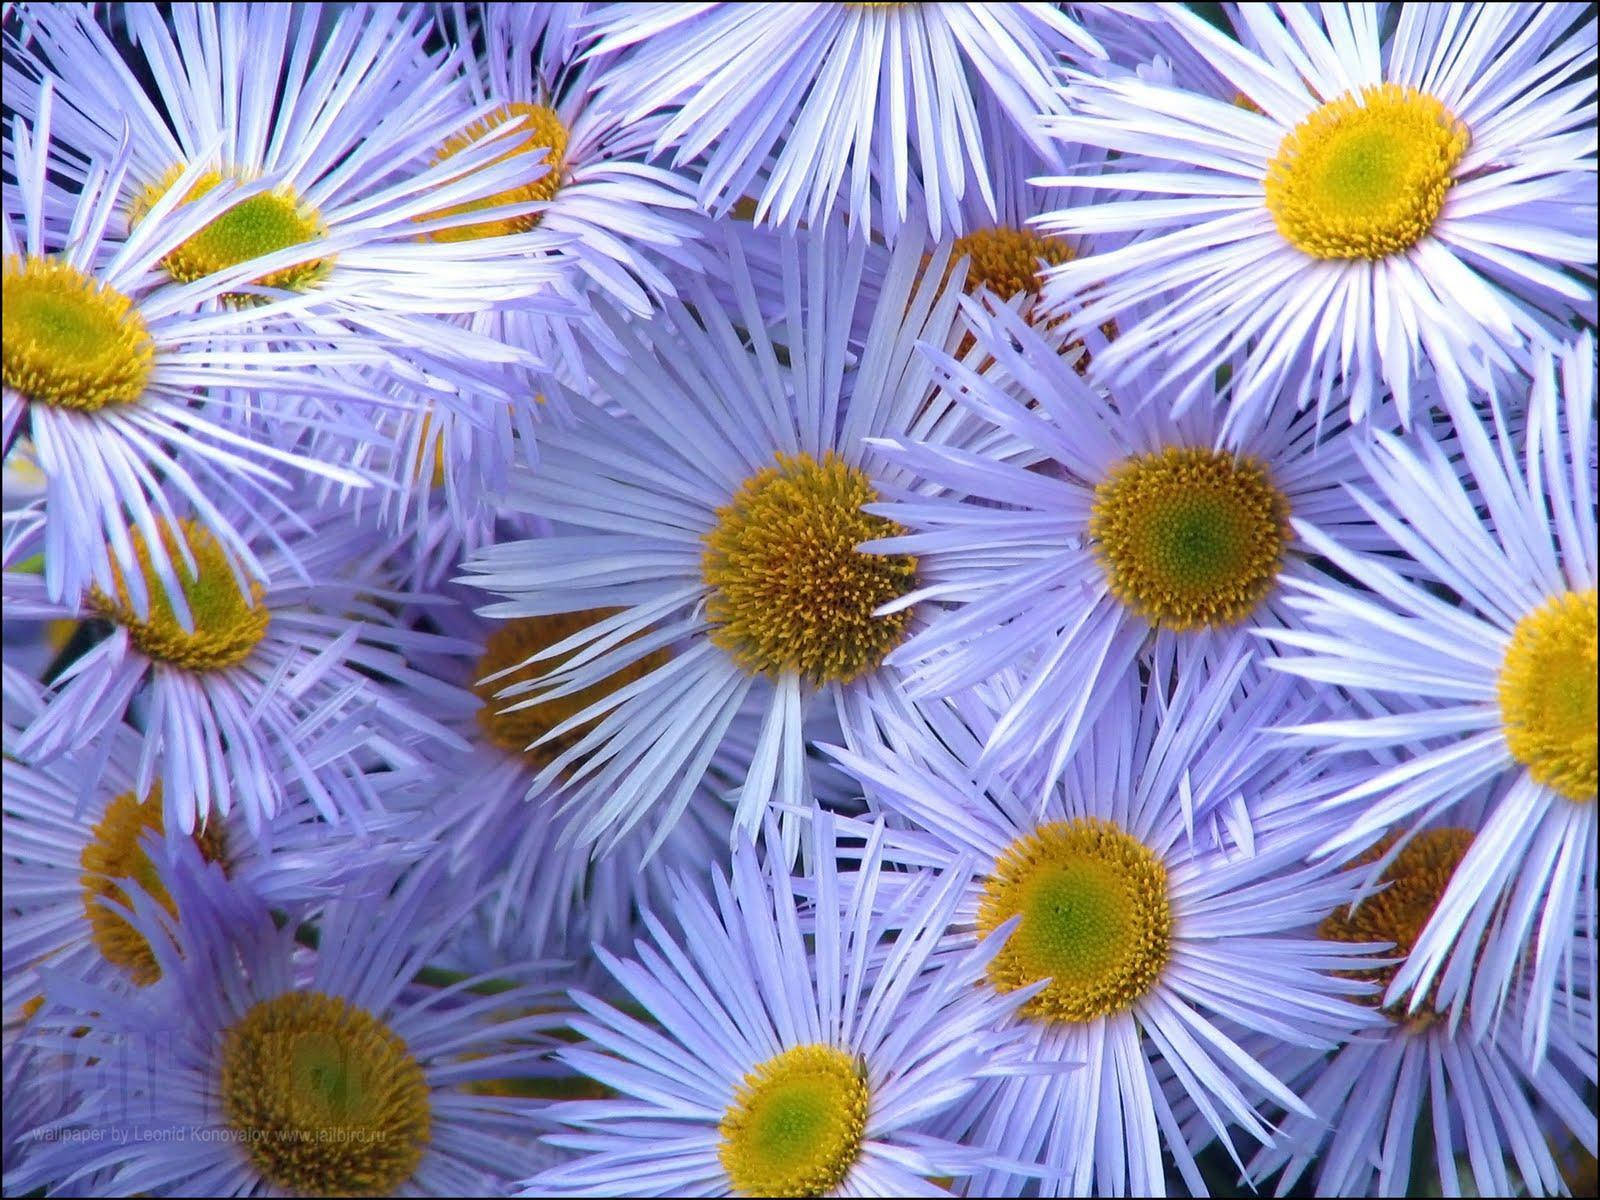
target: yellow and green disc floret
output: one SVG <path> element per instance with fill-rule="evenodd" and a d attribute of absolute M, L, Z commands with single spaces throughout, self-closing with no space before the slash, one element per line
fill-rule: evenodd
<path fill-rule="evenodd" d="M 1112 822 L 1086 818 L 1047 823 L 1013 841 L 999 857 L 979 899 L 978 929 L 984 935 L 1019 914 L 1020 923 L 988 968 L 989 981 L 1000 991 L 1012 991 L 1049 978 L 1046 988 L 1024 1005 L 1023 1014 L 1044 1021 L 1082 1023 L 1124 1012 L 1156 986 L 1170 957 L 1173 923 L 1165 865 L 1149 848 Z"/>
<path fill-rule="evenodd" d="M 318 212 L 301 201 L 292 189 L 285 185 L 250 197 L 230 207 L 161 258 L 161 266 L 178 282 L 192 282 L 264 256 L 325 237 L 328 232 Z M 332 268 L 332 257 L 318 257 L 268 272 L 252 281 L 260 286 L 305 292 L 328 275 Z M 172 168 L 163 179 L 143 190 L 133 203 L 130 224 L 137 225 L 185 171 L 182 165 Z M 200 176 L 183 198 L 185 203 L 200 199 L 233 174 L 210 170 Z M 229 293 L 223 298 L 233 304 L 254 302 L 256 298 L 244 293 Z"/>
<path fill-rule="evenodd" d="M 1266 205 L 1280 233 L 1291 245 L 1314 258 L 1336 260 L 1377 260 L 1409 250 L 1431 231 L 1454 179 L 1453 172 L 1471 142 L 1467 128 L 1437 99 L 1413 88 L 1384 83 L 1340 96 L 1312 112 L 1284 138 L 1264 180 Z"/>
<path fill-rule="evenodd" d="M 265 636 L 271 614 L 263 602 L 264 588 L 252 580 L 247 596 L 219 542 L 203 525 L 184 519 L 175 527 L 163 521 L 161 531 L 165 548 L 176 573 L 193 622 L 192 633 L 183 629 L 153 563 L 142 529 L 132 530 L 131 540 L 149 600 L 148 616 L 139 617 L 121 568 L 113 562 L 114 596 L 95 588 L 90 593 L 90 606 L 100 615 L 126 628 L 133 646 L 148 657 L 196 672 L 225 670 L 244 661 Z M 197 570 L 191 573 L 179 552 L 180 538 L 192 553 Z"/>
<path fill-rule="evenodd" d="M 1270 591 L 1280 570 L 1288 534 L 1289 503 L 1260 462 L 1248 457 L 1209 449 L 1168 447 L 1158 453 L 1133 456 L 1119 463 L 1095 489 L 1089 528 L 1091 543 L 1104 569 L 1112 595 L 1149 622 L 1180 631 L 1230 625 L 1248 618 Z"/>
<path fill-rule="evenodd" d="M 129 297 L 58 259 L 6 255 L 3 274 L 3 375 L 5 387 L 33 401 L 72 411 L 89 413 L 137 402 L 144 393 L 154 365 L 155 348 L 142 315 Z"/>
<path fill-rule="evenodd" d="M 722 1140 L 718 1155 L 737 1195 L 757 1197 L 817 1197 L 837 1191 L 859 1155 L 867 1124 L 870 1091 L 858 1061 L 843 1050 L 828 1045 L 810 1044 L 791 1048 L 759 1064 L 746 1075 L 718 1128 Z"/>
<path fill-rule="evenodd" d="M 729 504 L 717 510 L 717 524 L 707 536 L 701 571 L 711 592 L 707 612 L 713 627 L 711 638 L 747 670 L 775 676 L 793 670 L 812 683 L 847 682 L 878 666 L 904 635 L 910 618 L 908 609 L 878 618 L 875 609 L 906 594 L 915 584 L 915 560 L 909 556 L 863 553 L 855 548 L 864 541 L 904 533 L 897 523 L 861 511 L 879 498 L 866 474 L 830 451 L 820 461 L 807 454 L 777 456 L 777 463 L 746 480 Z"/>
<path fill-rule="evenodd" d="M 403 1040 L 375 1015 L 337 996 L 308 991 L 285 993 L 257 1004 L 224 1033 L 219 1060 L 222 1108 L 242 1147 L 267 1181 L 290 1194 L 324 1196 L 389 1196 L 412 1176 L 429 1142 L 433 1115 L 424 1071 Z"/>

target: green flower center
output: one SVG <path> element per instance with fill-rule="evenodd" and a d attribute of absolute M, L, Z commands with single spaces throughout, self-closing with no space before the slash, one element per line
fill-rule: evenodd
<path fill-rule="evenodd" d="M 743 1196 L 812 1197 L 834 1192 L 846 1178 L 859 1153 L 865 1133 L 870 1093 L 860 1067 L 850 1055 L 829 1045 L 811 1044 L 792 1048 L 758 1065 L 745 1077 L 719 1127 L 722 1140 L 719 1156 L 736 1193 Z"/>
<path fill-rule="evenodd" d="M 131 531 L 134 552 L 142 572 L 149 601 L 149 615 L 141 620 L 134 608 L 127 582 L 114 562 L 115 598 L 96 588 L 90 592 L 90 605 L 101 615 L 125 627 L 134 646 L 146 656 L 193 671 L 220 671 L 244 661 L 265 635 L 271 615 L 262 601 L 263 588 L 253 581 L 249 598 L 242 592 L 223 549 L 212 534 L 201 525 L 187 520 L 179 522 L 177 533 L 165 522 L 161 529 L 168 556 L 175 569 L 193 621 L 193 632 L 184 631 L 154 566 L 142 530 Z M 180 536 L 193 554 L 198 573 L 188 571 L 177 549 Z"/>
<path fill-rule="evenodd" d="M 131 299 L 60 260 L 7 255 L 3 272 L 3 385 L 31 400 L 84 413 L 134 402 L 143 395 L 153 367 L 154 347 L 143 318 Z"/>
<path fill-rule="evenodd" d="M 1288 502 L 1257 461 L 1217 450 L 1167 448 L 1158 454 L 1134 456 L 1115 467 L 1096 489 L 1088 533 L 1114 596 L 1143 618 L 1179 630 L 1228 625 L 1248 617 L 1270 590 L 1280 568 L 1287 532 Z"/>
<path fill-rule="evenodd" d="M 301 203 L 292 190 L 286 187 L 268 191 L 235 204 L 163 257 L 160 265 L 178 282 L 192 282 L 268 254 L 316 240 L 327 234 L 318 212 Z M 316 258 L 267 273 L 252 281 L 262 286 L 304 292 L 329 274 L 332 258 Z M 131 224 L 139 223 L 185 170 L 180 166 L 172 168 L 161 181 L 144 189 L 133 203 Z M 186 204 L 212 191 L 225 177 L 218 171 L 202 174 L 183 199 Z M 254 303 L 260 298 L 244 293 L 230 293 L 223 298 L 233 304 Z"/>
<path fill-rule="evenodd" d="M 1454 182 L 1452 172 L 1470 143 L 1468 130 L 1435 97 L 1387 82 L 1341 96 L 1314 111 L 1284 138 L 1264 180 L 1266 205 L 1283 237 L 1306 254 L 1322 259 L 1379 259 L 1410 249 L 1430 231 Z"/>
<path fill-rule="evenodd" d="M 1013 842 L 1000 856 L 981 896 L 977 928 L 985 935 L 1019 913 L 1022 921 L 988 968 L 989 980 L 999 991 L 1011 991 L 1048 978 L 1051 982 L 1022 1011 L 1039 1020 L 1081 1023 L 1127 1010 L 1156 984 L 1169 958 L 1173 923 L 1164 864 L 1151 850 L 1110 822 L 1084 819 L 1046 824 Z"/>
<path fill-rule="evenodd" d="M 225 1032 L 221 1057 L 221 1091 L 224 1113 L 256 1167 L 269 1183 L 296 1195 L 388 1196 L 411 1177 L 430 1138 L 431 1120 L 429 1089 L 421 1066 L 393 1030 L 370 1013 L 338 997 L 315 992 L 289 992 L 259 1003 Z"/>

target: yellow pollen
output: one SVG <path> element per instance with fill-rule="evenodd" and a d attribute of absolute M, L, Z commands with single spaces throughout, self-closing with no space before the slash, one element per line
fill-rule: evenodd
<path fill-rule="evenodd" d="M 421 479 L 428 447 L 432 445 L 432 463 L 429 486 L 434 490 L 443 487 L 446 481 L 446 432 L 444 428 L 433 430 L 432 413 L 424 413 L 418 440 L 417 450 L 412 465 L 412 475 L 414 479 Z"/>
<path fill-rule="evenodd" d="M 1165 866 L 1155 853 L 1113 823 L 1094 819 L 1050 822 L 1013 841 L 1000 856 L 979 900 L 978 930 L 985 935 L 1018 913 L 1023 919 L 987 970 L 990 981 L 999 991 L 1012 991 L 1048 977 L 1052 981 L 1022 1008 L 1023 1013 L 1038 1020 L 1081 1023 L 1126 1011 L 1157 984 L 1169 958 L 1173 923 Z"/>
<path fill-rule="evenodd" d="M 858 1158 L 867 1125 L 870 1092 L 861 1066 L 847 1052 L 821 1043 L 793 1047 L 756 1066 L 741 1082 L 719 1127 L 722 1141 L 718 1154 L 736 1195 L 761 1197 L 815 1197 L 836 1192 Z"/>
<path fill-rule="evenodd" d="M 160 978 L 161 971 L 149 942 L 120 913 L 107 906 L 106 900 L 130 908 L 132 903 L 118 881 L 130 878 L 175 919 L 178 911 L 140 841 L 150 830 L 159 836 L 163 828 L 162 797 L 159 782 L 142 803 L 133 793 L 124 793 L 111 801 L 80 854 L 82 901 L 94 943 L 106 961 L 126 971 L 138 986 L 146 986 Z M 223 824 L 215 815 L 192 836 L 208 862 L 225 862 Z"/>
<path fill-rule="evenodd" d="M 1289 504 L 1258 461 L 1218 450 L 1169 447 L 1158 453 L 1131 457 L 1118 464 L 1096 488 L 1089 526 L 1090 538 L 1107 575 L 1110 590 L 1123 604 L 1145 619 L 1179 631 L 1232 624 L 1248 617 L 1270 590 L 1280 568 L 1288 532 Z"/>
<path fill-rule="evenodd" d="M 519 132 L 500 140 L 505 150 L 483 166 L 483 170 L 525 151 L 545 148 L 545 155 L 530 155 L 527 160 L 530 171 L 540 163 L 548 163 L 550 169 L 534 181 L 509 188 L 488 197 L 443 208 L 420 219 L 428 220 L 489 209 L 519 202 L 552 200 L 562 185 L 569 134 L 557 111 L 548 106 L 512 101 L 448 138 L 435 155 L 435 163 L 444 161 L 481 140 L 486 134 L 515 117 L 524 118 Z M 532 231 L 539 223 L 541 214 L 536 212 L 509 218 L 447 228 L 426 235 L 437 242 L 452 242 Z"/>
<path fill-rule="evenodd" d="M 245 660 L 264 636 L 270 619 L 261 584 L 252 581 L 248 600 L 240 589 L 221 545 L 204 526 L 183 519 L 176 535 L 170 523 L 161 523 L 163 541 L 190 610 L 195 631 L 184 632 L 155 569 L 142 530 L 131 530 L 131 539 L 149 597 L 149 616 L 140 620 L 120 568 L 113 562 L 115 599 L 94 587 L 89 595 L 90 606 L 102 616 L 125 627 L 135 648 L 146 656 L 192 671 L 217 671 L 234 666 Z M 198 573 L 190 574 L 180 556 L 178 537 L 182 538 L 193 554 Z"/>
<path fill-rule="evenodd" d="M 956 239 L 951 250 L 951 263 L 965 255 L 970 257 L 964 290 L 972 294 L 982 286 L 1002 299 L 1009 300 L 1020 294 L 1037 295 L 1040 289 L 1042 270 L 1065 263 L 1075 257 L 1067 243 L 1058 238 L 1042 236 L 1030 230 L 1000 226 L 972 232 Z"/>
<path fill-rule="evenodd" d="M 1070 246 L 1062 239 L 1008 226 L 997 226 L 962 235 L 953 242 L 949 262 L 951 266 L 964 255 L 969 259 L 963 290 L 969 295 L 985 289 L 1007 302 L 1019 295 L 1026 297 L 1022 312 L 1026 319 L 1048 329 L 1063 325 L 1071 315 L 1065 312 L 1046 320 L 1035 314 L 1046 269 L 1072 260 L 1075 256 Z M 1082 338 L 1072 338 L 1059 349 L 1062 356 L 1068 358 L 1079 374 L 1086 374 L 1091 355 Z M 976 338 L 969 332 L 963 335 L 954 356 L 964 359 L 975 344 Z M 1116 323 L 1108 320 L 1099 327 L 1108 339 L 1117 336 Z M 985 356 L 977 369 L 986 371 L 994 360 Z M 923 269 L 931 262 L 931 255 L 924 255 Z"/>
<path fill-rule="evenodd" d="M 1467 128 L 1434 97 L 1410 88 L 1389 83 L 1367 86 L 1320 106 L 1284 137 L 1264 179 L 1266 205 L 1283 237 L 1302 252 L 1319 259 L 1379 259 L 1408 250 L 1430 232 L 1454 180 L 1452 173 L 1471 141 Z"/>
<path fill-rule="evenodd" d="M 509 711 L 501 711 L 521 697 L 496 698 L 496 693 L 515 683 L 545 675 L 570 658 L 568 654 L 541 661 L 491 681 L 474 683 L 474 689 L 482 703 L 476 713 L 480 728 L 489 742 L 536 767 L 545 767 L 589 733 L 587 725 L 561 735 L 546 744 L 530 749 L 533 743 L 577 713 L 664 665 L 670 658 L 669 650 L 655 650 L 597 683 L 575 692 Z M 621 611 L 614 608 L 512 619 L 499 626 L 488 637 L 475 674 L 478 680 L 523 663 L 530 657 Z"/>
<path fill-rule="evenodd" d="M 3 263 L 3 379 L 5 388 L 33 401 L 80 412 L 93 412 L 109 406 L 132 404 L 143 395 L 153 367 L 155 350 L 143 317 L 130 298 L 59 260 L 6 255 Z"/>
<path fill-rule="evenodd" d="M 1404 959 L 1408 956 L 1475 836 L 1466 829 L 1444 828 L 1424 831 L 1411 840 L 1379 878 L 1384 889 L 1369 896 L 1353 909 L 1341 908 L 1323 920 L 1318 933 L 1325 940 L 1348 943 L 1393 942 L 1395 947 L 1382 955 L 1400 960 L 1393 965 L 1346 972 L 1352 978 L 1373 981 L 1380 987 L 1375 1002 L 1387 991 Z M 1434 1004 L 1438 983 L 1417 1013 L 1409 1013 L 1406 1001 L 1383 1011 L 1394 1021 L 1407 1024 L 1426 1023 L 1436 1014 Z M 1375 863 L 1394 845 L 1398 835 L 1390 834 L 1353 862 L 1355 866 Z"/>
<path fill-rule="evenodd" d="M 1597 590 L 1593 588 L 1556 596 L 1518 621 L 1506 650 L 1497 685 L 1505 737 L 1512 757 L 1527 767 L 1533 779 L 1575 802 L 1594 802 L 1597 790 Z"/>
<path fill-rule="evenodd" d="M 292 1194 L 326 1196 L 389 1196 L 412 1176 L 429 1140 L 432 1124 L 429 1090 L 422 1068 L 402 1039 L 377 1017 L 339 997 L 309 991 L 285 993 L 257 1004 L 224 1033 L 221 1055 L 221 1096 L 224 1114 L 253 1163 L 269 1183 Z"/>
<path fill-rule="evenodd" d="M 160 263 L 174 281 L 192 282 L 266 255 L 327 236 L 319 212 L 301 203 L 293 190 L 285 186 L 253 197 L 232 206 L 162 258 Z M 317 258 L 269 272 L 251 281 L 261 286 L 303 292 L 327 277 L 332 268 L 332 258 Z M 131 205 L 130 226 L 139 224 L 185 170 L 181 165 L 170 169 L 160 181 L 143 189 Z M 223 182 L 224 173 L 211 171 L 202 175 L 183 198 L 184 204 L 201 198 Z M 228 293 L 222 299 L 234 305 L 257 303 L 262 298 L 245 293 Z"/>
<path fill-rule="evenodd" d="M 897 523 L 860 511 L 879 498 L 866 474 L 829 451 L 820 463 L 809 455 L 777 455 L 777 463 L 746 480 L 728 504 L 718 510 L 716 527 L 707 534 L 701 572 L 711 592 L 707 610 L 713 643 L 730 653 L 744 670 L 773 676 L 792 670 L 813 684 L 847 682 L 876 667 L 903 636 L 909 621 L 908 609 L 881 618 L 871 615 L 876 608 L 907 593 L 916 582 L 914 557 L 862 553 L 854 547 L 867 540 L 903 534 Z"/>

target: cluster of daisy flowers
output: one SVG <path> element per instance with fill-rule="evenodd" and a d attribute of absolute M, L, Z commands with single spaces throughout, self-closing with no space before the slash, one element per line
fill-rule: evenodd
<path fill-rule="evenodd" d="M 1589 4 L 926 3 L 4 5 L 3 721 L 4 1189 L 34 1195 L 1592 1195 L 1596 1147 L 1596 14 Z"/>

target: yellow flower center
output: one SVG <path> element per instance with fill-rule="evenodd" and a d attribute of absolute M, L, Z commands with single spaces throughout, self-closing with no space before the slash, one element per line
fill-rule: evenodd
<path fill-rule="evenodd" d="M 722 1141 L 718 1155 L 736 1194 L 759 1197 L 814 1197 L 832 1193 L 841 1186 L 858 1157 L 866 1128 L 870 1094 L 861 1066 L 847 1053 L 830 1045 L 810 1044 L 793 1047 L 756 1066 L 742 1081 L 719 1127 Z"/>
<path fill-rule="evenodd" d="M 485 677 L 522 665 L 528 658 L 621 611 L 613 608 L 511 619 L 498 627 L 486 638 L 484 654 L 478 660 L 474 689 L 482 703 L 476 714 L 483 735 L 496 746 L 539 767 L 547 766 L 588 734 L 587 724 L 533 749 L 532 744 L 577 713 L 664 665 L 670 657 L 669 650 L 656 650 L 600 681 L 576 692 L 506 711 L 507 706 L 519 702 L 517 697 L 496 699 L 496 693 L 515 683 L 544 674 L 559 667 L 570 655 L 552 657 L 484 683 Z"/>
<path fill-rule="evenodd" d="M 126 971 L 139 987 L 155 982 L 162 974 L 148 941 L 123 916 L 106 905 L 107 901 L 131 908 L 131 902 L 118 881 L 130 878 L 175 919 L 178 911 L 140 841 L 151 830 L 159 836 L 163 826 L 162 793 L 158 782 L 142 803 L 131 791 L 111 801 L 80 854 L 82 901 L 94 943 L 106 961 Z M 223 823 L 214 817 L 192 835 L 203 856 L 209 862 L 225 862 Z"/>
<path fill-rule="evenodd" d="M 1323 920 L 1318 933 L 1325 940 L 1348 943 L 1393 942 L 1394 948 L 1383 955 L 1401 960 L 1392 965 L 1348 972 L 1349 977 L 1377 982 L 1380 998 L 1387 991 L 1404 959 L 1409 955 L 1475 836 L 1466 829 L 1445 828 L 1424 831 L 1411 840 L 1379 878 L 1384 889 L 1369 896 L 1353 909 L 1341 908 Z M 1436 1015 L 1431 996 L 1415 1014 L 1408 1014 L 1405 1002 L 1382 1010 L 1396 1022 L 1427 1025 Z M 1383 856 L 1398 838 L 1392 833 L 1357 859 L 1353 865 L 1371 864 Z"/>
<path fill-rule="evenodd" d="M 1132 456 L 1116 466 L 1096 488 L 1088 531 L 1114 596 L 1146 620 L 1180 630 L 1233 624 L 1249 616 L 1270 590 L 1282 563 L 1290 505 L 1257 460 L 1208 449 L 1167 447 L 1161 453 Z"/>
<path fill-rule="evenodd" d="M 503 190 L 488 197 L 443 208 L 421 218 L 430 220 L 522 202 L 552 200 L 562 184 L 569 133 L 557 112 L 549 106 L 512 101 L 448 138 L 435 155 L 435 163 L 444 161 L 482 139 L 487 133 L 514 118 L 524 118 L 519 132 L 500 140 L 505 151 L 483 165 L 485 169 L 522 152 L 545 148 L 545 155 L 528 157 L 530 168 L 544 161 L 550 169 L 534 181 Z M 531 213 L 509 218 L 441 229 L 429 235 L 435 241 L 452 242 L 532 231 L 539 223 L 540 213 Z"/>
<path fill-rule="evenodd" d="M 951 250 L 951 263 L 965 255 L 970 258 L 964 290 L 971 294 L 983 286 L 1001 299 L 1009 300 L 1020 294 L 1037 295 L 1040 289 L 1042 270 L 1065 263 L 1074 257 L 1067 243 L 1058 238 L 1042 236 L 1030 230 L 1000 226 L 972 232 L 956 239 Z"/>
<path fill-rule="evenodd" d="M 162 538 L 192 616 L 194 632 L 184 632 L 155 569 L 142 530 L 131 530 L 131 539 L 149 599 L 149 617 L 139 619 L 120 568 L 113 562 L 116 595 L 113 599 L 96 587 L 90 591 L 90 605 L 102 616 L 127 628 L 132 644 L 147 657 L 193 671 L 220 671 L 244 661 L 264 636 L 270 619 L 261 584 L 252 581 L 248 600 L 241 590 L 220 544 L 204 526 L 184 519 L 175 534 L 171 525 L 162 522 Z M 188 572 L 178 549 L 180 536 L 193 554 L 198 573 Z"/>
<path fill-rule="evenodd" d="M 1558 595 L 1521 619 L 1514 630 L 1499 674 L 1499 700 L 1505 736 L 1512 756 L 1528 768 L 1533 779 L 1575 802 L 1595 800 L 1597 788 L 1597 590 L 1592 589 Z"/>
<path fill-rule="evenodd" d="M 1164 864 L 1150 849 L 1109 821 L 1079 819 L 1048 823 L 1012 842 L 997 860 L 980 900 L 977 928 L 985 935 L 1018 913 L 1022 921 L 987 969 L 990 982 L 1000 991 L 1013 991 L 1047 977 L 1051 982 L 1022 1008 L 1025 1014 L 1038 1020 L 1081 1023 L 1125 1011 L 1156 985 L 1169 958 L 1173 922 Z"/>
<path fill-rule="evenodd" d="M 221 1095 L 224 1113 L 244 1150 L 268 1182 L 292 1194 L 327 1196 L 379 1196 L 391 1194 L 411 1177 L 431 1137 L 430 1093 L 422 1069 L 402 1039 L 372 1014 L 338 997 L 315 992 L 290 992 L 257 1004 L 224 1034 L 221 1055 Z"/>
<path fill-rule="evenodd" d="M 163 257 L 160 264 L 175 281 L 190 283 L 254 259 L 327 236 L 319 212 L 302 203 L 292 189 L 284 186 L 235 204 Z M 330 274 L 332 258 L 317 258 L 269 272 L 251 281 L 261 286 L 304 292 Z M 130 225 L 138 225 L 184 171 L 181 165 L 170 169 L 160 181 L 143 189 L 131 204 Z M 213 170 L 201 176 L 182 199 L 187 204 L 214 190 L 225 176 Z M 243 293 L 229 293 L 222 298 L 232 304 L 255 303 L 261 298 Z"/>
<path fill-rule="evenodd" d="M 777 464 L 747 479 L 728 504 L 718 510 L 716 527 L 707 535 L 701 571 L 711 593 L 707 609 L 714 643 L 730 653 L 744 670 L 772 675 L 793 670 L 814 684 L 850 681 L 876 666 L 904 635 L 910 611 L 874 618 L 874 609 L 909 592 L 915 581 L 915 558 L 863 553 L 854 548 L 863 541 L 904 533 L 895 522 L 860 511 L 879 498 L 866 474 L 829 451 L 820 463 L 809 455 L 777 455 Z"/>
<path fill-rule="evenodd" d="M 3 270 L 3 303 L 0 314 L 3 331 L 3 385 L 30 400 L 81 412 L 93 412 L 112 405 L 132 404 L 143 395 L 153 367 L 155 349 L 142 315 L 128 297 L 59 260 L 6 255 Z"/>
<path fill-rule="evenodd" d="M 1264 178 L 1266 205 L 1283 237 L 1302 252 L 1320 259 L 1379 259 L 1408 250 L 1430 232 L 1454 179 L 1451 173 L 1470 144 L 1470 133 L 1438 99 L 1411 88 L 1387 83 L 1367 86 L 1322 105 L 1285 136 Z"/>

